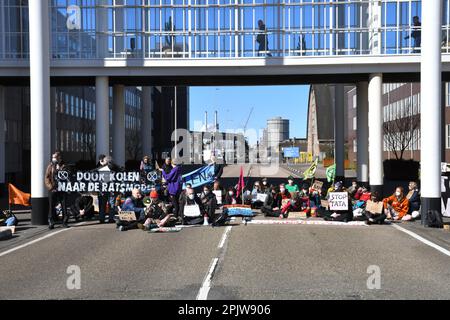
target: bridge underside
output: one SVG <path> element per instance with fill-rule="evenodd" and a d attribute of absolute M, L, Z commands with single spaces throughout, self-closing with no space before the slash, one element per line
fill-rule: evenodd
<path fill-rule="evenodd" d="M 333 74 L 305 75 L 244 75 L 222 76 L 203 76 L 199 75 L 187 76 L 113 76 L 109 77 L 109 81 L 110 85 L 140 86 L 237 86 L 270 85 L 303 85 L 316 84 L 355 83 L 368 81 L 370 74 Z M 78 76 L 74 77 L 60 76 L 53 76 L 51 79 L 51 86 L 95 86 L 95 76 Z M 414 73 L 383 73 L 383 83 L 420 82 L 420 72 Z M 0 77 L 0 85 L 5 86 L 29 86 L 30 82 L 29 77 Z M 442 72 L 442 81 L 446 82 L 450 82 L 450 72 Z"/>

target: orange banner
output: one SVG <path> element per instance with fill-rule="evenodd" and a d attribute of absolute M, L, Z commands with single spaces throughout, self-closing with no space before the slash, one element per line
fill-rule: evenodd
<path fill-rule="evenodd" d="M 21 191 L 17 188 L 11 184 L 8 184 L 9 200 L 9 204 L 21 205 L 26 206 L 31 206 L 30 202 L 31 194 L 25 193 Z"/>

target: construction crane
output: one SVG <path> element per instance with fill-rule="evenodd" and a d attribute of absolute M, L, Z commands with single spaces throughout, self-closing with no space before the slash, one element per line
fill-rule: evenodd
<path fill-rule="evenodd" d="M 255 107 L 252 107 L 249 114 L 247 119 L 244 125 L 243 132 L 244 130 L 244 134 L 245 133 L 248 123 L 253 112 L 254 108 Z"/>

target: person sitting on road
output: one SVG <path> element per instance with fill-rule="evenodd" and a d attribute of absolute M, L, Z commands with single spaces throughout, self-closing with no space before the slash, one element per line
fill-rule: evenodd
<path fill-rule="evenodd" d="M 174 227 L 176 219 L 173 214 L 169 214 L 166 206 L 163 202 L 158 199 L 158 194 L 156 191 L 152 191 L 149 198 L 143 200 L 146 206 L 145 213 L 146 219 L 144 223 L 138 223 L 138 227 L 142 230 L 147 231 L 155 228 L 168 227 Z"/>
<path fill-rule="evenodd" d="M 132 195 L 126 199 L 122 206 L 121 211 L 133 211 L 136 216 L 136 221 L 124 221 L 118 220 L 117 225 L 120 231 L 125 231 L 138 228 L 138 223 L 141 223 L 145 221 L 145 209 L 142 201 L 142 197 L 141 193 L 139 189 L 132 189 Z"/>
<path fill-rule="evenodd" d="M 420 217 L 420 207 L 421 203 L 420 198 L 420 192 L 418 188 L 417 184 L 415 181 L 411 181 L 408 186 L 409 190 L 408 195 L 407 193 L 406 197 L 409 201 L 409 209 L 408 214 L 401 220 L 407 221 L 414 220 Z"/>
<path fill-rule="evenodd" d="M 213 192 L 216 196 L 217 202 L 217 206 L 222 206 L 224 203 L 225 193 L 221 185 L 220 180 L 216 180 L 213 184 L 213 188 L 212 190 Z M 219 197 L 218 195 L 219 193 Z"/>
<path fill-rule="evenodd" d="M 186 191 L 186 197 L 183 198 L 179 204 L 179 211 L 180 209 L 178 216 L 182 218 L 183 224 L 202 224 L 203 222 L 203 218 L 201 215 L 198 217 L 187 217 L 184 215 L 184 211 L 186 206 L 192 206 L 197 205 L 199 208 L 201 213 L 202 210 L 202 203 L 200 199 L 195 193 L 193 188 L 187 188 Z"/>
<path fill-rule="evenodd" d="M 329 221 L 349 222 L 353 220 L 353 214 L 351 200 L 349 196 L 348 199 L 348 209 L 346 210 L 333 211 L 327 210 L 325 214 L 324 220 Z M 333 192 L 346 192 L 346 190 L 343 185 L 342 181 L 339 181 L 334 184 L 332 193 Z M 327 199 L 329 199 L 331 194 L 327 194 Z"/>
<path fill-rule="evenodd" d="M 384 212 L 378 213 L 374 212 L 370 212 L 366 208 L 365 213 L 367 219 L 366 223 L 370 225 L 373 224 L 383 224 L 386 218 L 386 216 Z M 381 203 L 380 198 L 378 192 L 374 191 L 371 195 L 371 199 L 369 199 L 377 205 L 380 201 Z"/>
<path fill-rule="evenodd" d="M 257 199 L 258 194 L 264 194 L 259 181 L 254 182 L 254 186 L 252 192 L 252 208 L 257 209 L 261 208 L 261 207 L 263 204 L 263 202 Z"/>
<path fill-rule="evenodd" d="M 292 175 L 288 177 L 288 182 L 285 186 L 286 190 L 292 194 L 295 193 L 299 192 L 300 190 L 297 184 L 294 184 L 294 178 Z"/>
<path fill-rule="evenodd" d="M 206 185 L 203 187 L 203 191 L 200 197 L 202 204 L 203 213 L 207 215 L 209 220 L 210 219 L 214 219 L 215 217 L 215 212 L 217 208 L 217 200 L 215 194 L 211 192 L 211 190 L 210 186 Z"/>
<path fill-rule="evenodd" d="M 394 194 L 387 198 L 383 199 L 384 209 L 387 219 L 392 220 L 402 220 L 407 215 L 409 208 L 409 200 L 405 197 L 403 187 L 397 187 Z"/>
<path fill-rule="evenodd" d="M 353 199 L 360 201 L 366 202 L 371 199 L 371 193 L 366 186 L 363 186 L 359 188 L 358 189 L 354 195 Z"/>
<path fill-rule="evenodd" d="M 275 217 L 279 217 L 281 212 L 279 205 L 280 202 L 278 200 L 280 195 L 276 187 L 271 185 L 270 189 L 270 193 L 268 193 L 264 203 L 262 207 L 261 208 L 261 212 L 265 215 L 263 216 Z"/>
<path fill-rule="evenodd" d="M 352 184 L 347 190 L 350 196 L 350 197 L 354 198 L 355 196 L 355 195 L 360 188 L 359 187 L 356 180 L 354 180 L 353 179 Z"/>
<path fill-rule="evenodd" d="M 233 205 L 240 204 L 240 199 L 239 195 L 236 194 L 236 190 L 232 187 L 229 187 L 227 193 L 225 197 L 224 205 Z"/>
<path fill-rule="evenodd" d="M 262 184 L 261 189 L 263 193 L 269 194 L 271 193 L 271 189 L 269 183 L 268 185 L 268 180 L 265 176 L 262 180 Z"/>
<path fill-rule="evenodd" d="M 88 195 L 79 195 L 81 196 L 77 197 L 71 209 L 72 212 L 76 221 L 83 220 L 91 220 L 94 216 L 94 211 L 93 200 L 92 196 Z M 112 210 L 114 209 L 109 209 Z"/>
<path fill-rule="evenodd" d="M 292 197 L 290 192 L 286 189 L 286 185 L 284 184 L 280 184 L 279 189 L 280 191 L 278 195 L 277 202 L 278 202 L 276 206 L 277 207 L 281 209 L 280 216 L 278 217 L 283 218 L 287 218 L 289 214 L 289 213 L 292 209 Z"/>
<path fill-rule="evenodd" d="M 311 211 L 311 216 L 315 217 L 316 216 L 317 216 L 318 211 L 321 206 L 321 197 L 322 191 L 323 190 L 314 188 L 314 185 L 311 185 L 310 189 L 309 187 L 309 195 Z"/>
<path fill-rule="evenodd" d="M 296 198 L 296 200 L 295 205 L 293 209 L 296 211 L 306 212 L 307 216 L 311 215 L 310 214 L 311 206 L 310 202 L 309 187 L 305 182 L 302 186 L 302 188 L 298 194 Z"/>

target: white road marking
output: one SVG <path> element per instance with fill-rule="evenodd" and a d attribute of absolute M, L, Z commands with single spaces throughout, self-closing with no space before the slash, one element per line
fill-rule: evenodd
<path fill-rule="evenodd" d="M 218 247 L 219 249 L 223 248 L 223 247 L 228 236 L 232 228 L 232 226 L 227 226 L 225 231 L 222 237 L 221 242 L 220 242 Z"/>
<path fill-rule="evenodd" d="M 392 226 L 398 230 L 403 232 L 418 240 L 427 245 L 433 248 L 450 257 L 450 251 L 426 239 L 413 232 L 406 229 L 395 224 L 392 224 Z"/>
<path fill-rule="evenodd" d="M 209 269 L 209 271 L 204 280 L 196 298 L 196 300 L 207 300 L 207 297 L 211 287 L 211 279 L 217 265 L 219 259 L 218 258 L 214 258 Z"/>
<path fill-rule="evenodd" d="M 232 228 L 232 226 L 227 226 L 223 234 L 220 242 L 218 246 L 218 249 L 220 249 L 218 254 L 219 256 L 213 259 L 208 272 L 197 295 L 196 300 L 207 300 L 208 295 L 211 288 L 211 283 L 214 272 L 218 264 L 218 263 L 220 255 L 223 251 L 223 247 L 225 243 Z"/>
<path fill-rule="evenodd" d="M 58 234 L 72 229 L 73 228 L 64 228 L 64 229 L 57 231 L 51 233 L 31 241 L 13 248 L 8 250 L 1 253 L 0 252 L 0 257 L 1 257 L 16 251 L 29 246 L 36 243 L 46 239 L 54 236 Z M 84 224 L 86 224 L 86 222 L 82 222 L 74 225 L 72 226 L 80 226 Z"/>

